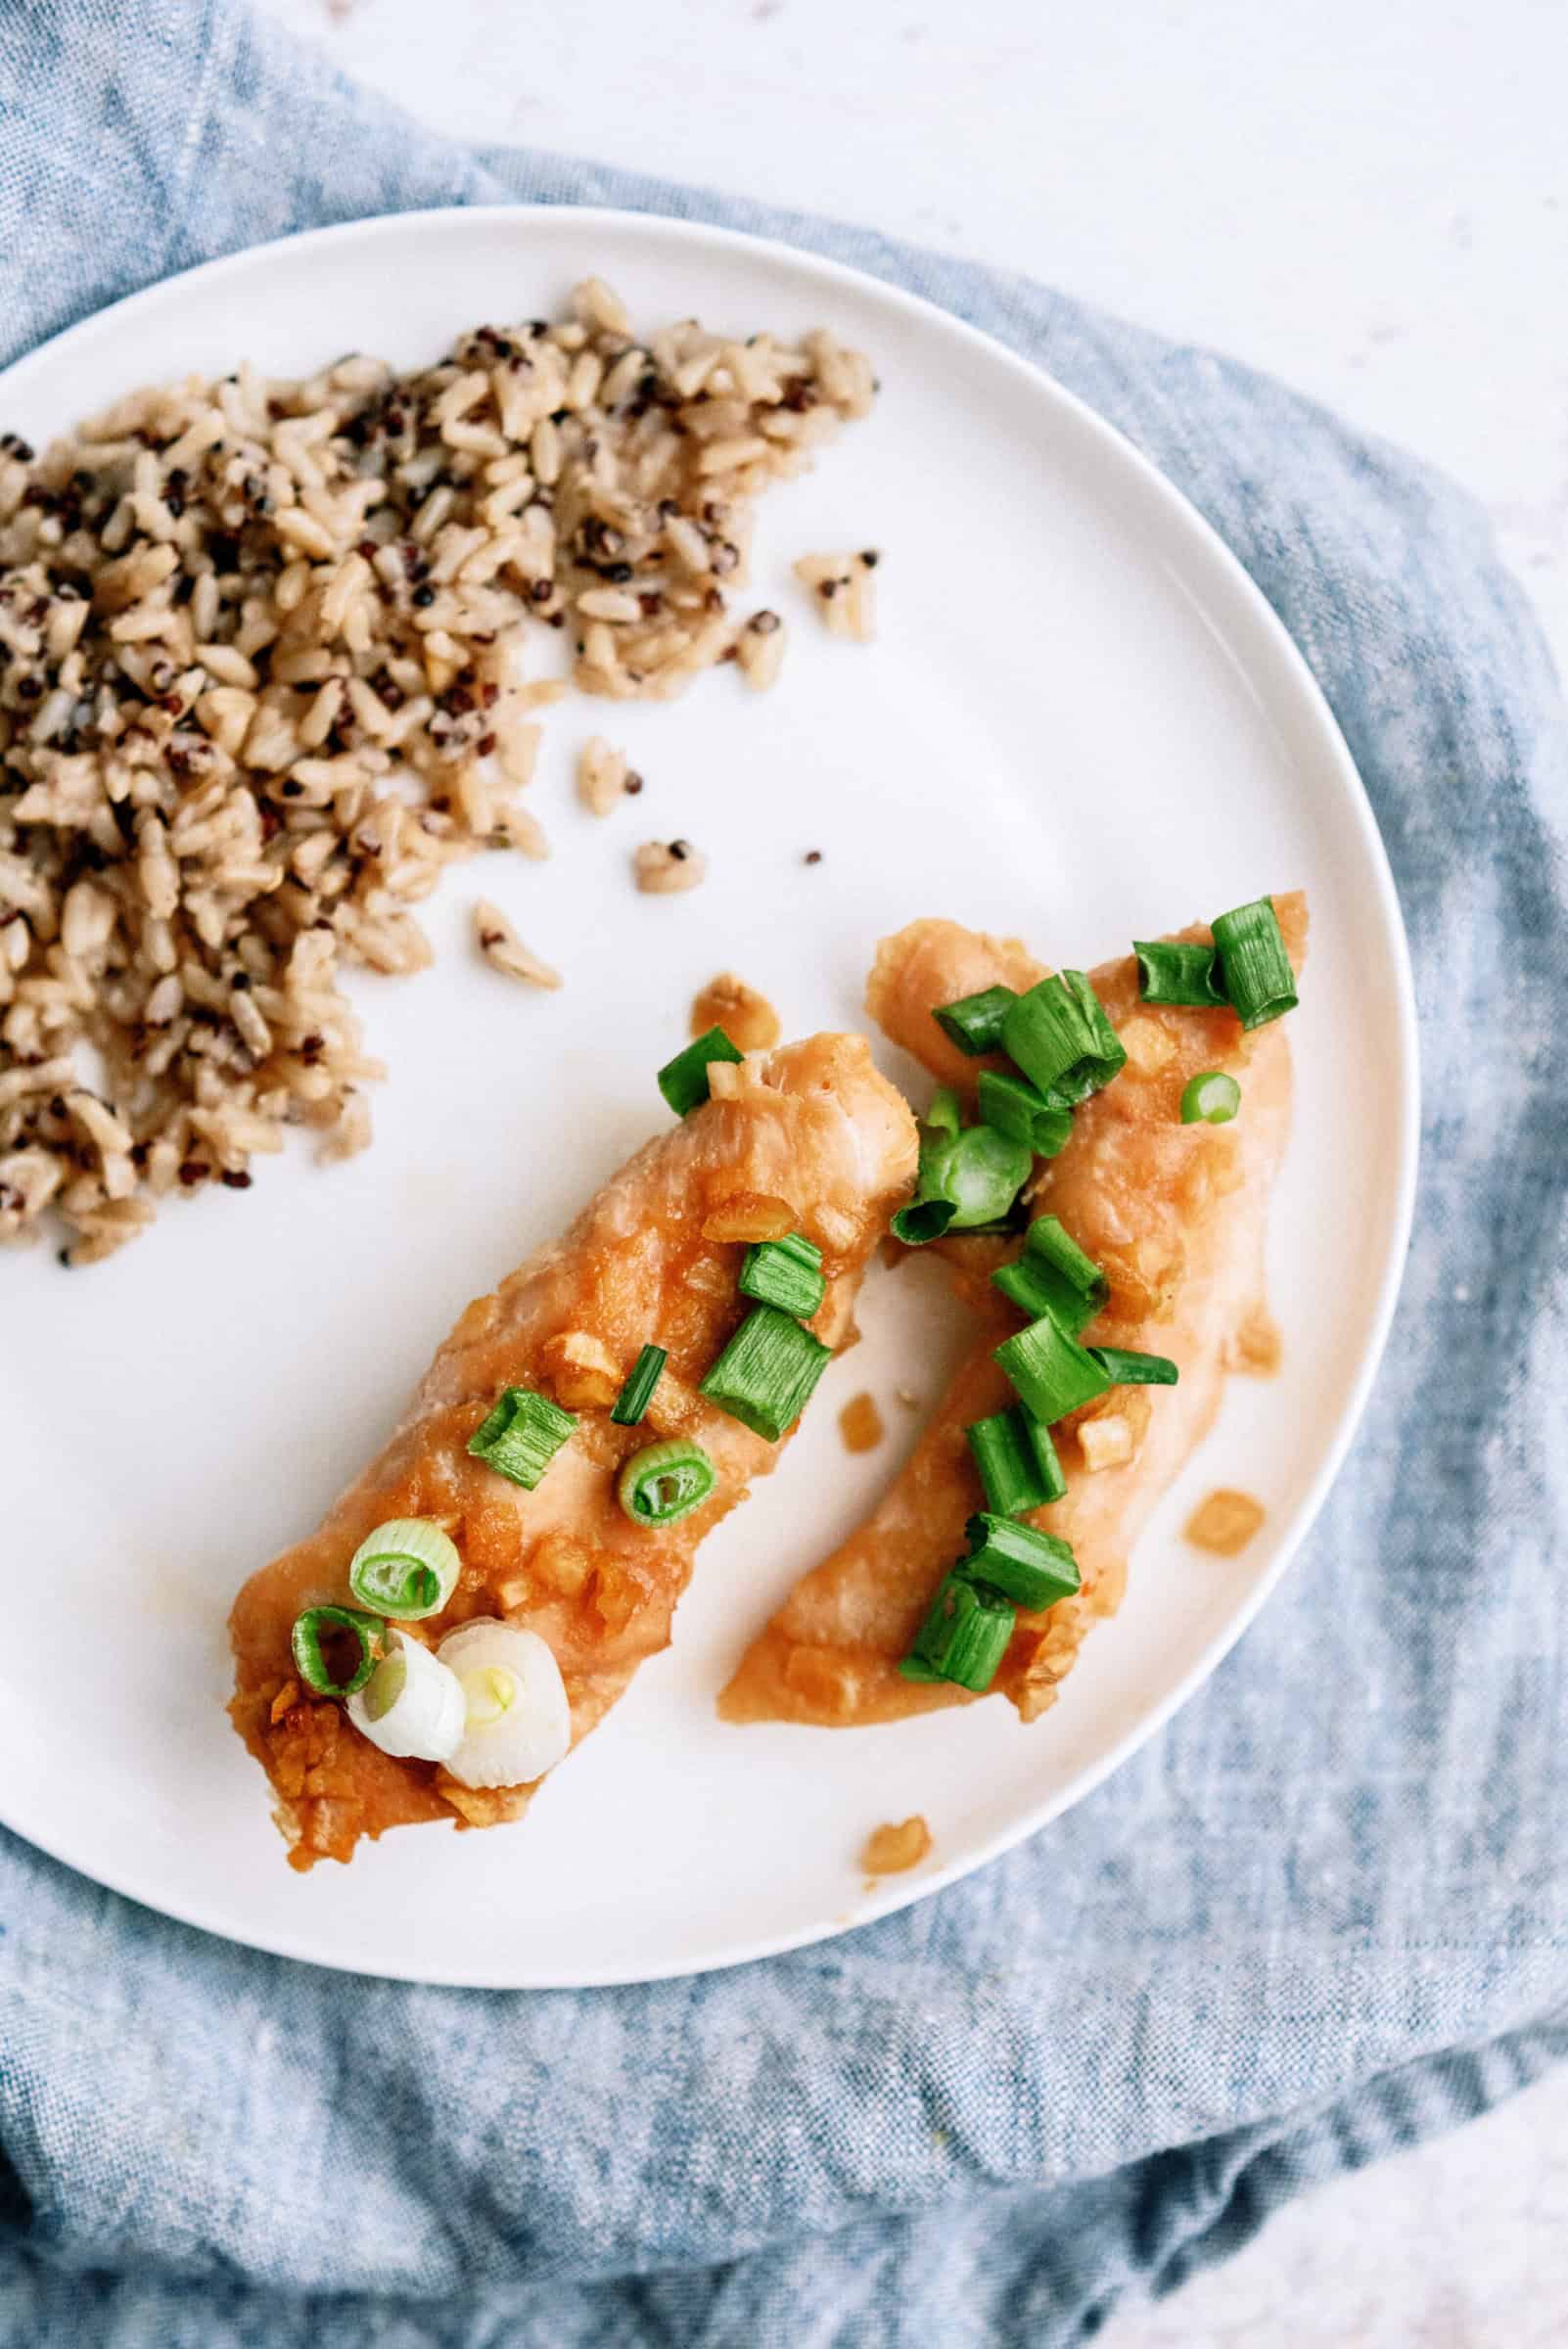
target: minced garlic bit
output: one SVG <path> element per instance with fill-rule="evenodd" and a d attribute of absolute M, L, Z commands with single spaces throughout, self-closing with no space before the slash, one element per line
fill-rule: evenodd
<path fill-rule="evenodd" d="M 1118 1411 L 1083 1420 L 1077 1430 L 1086 1471 L 1095 1472 L 1126 1463 L 1131 1459 L 1135 1447 L 1133 1427 L 1128 1416 Z"/>
<path fill-rule="evenodd" d="M 874 1398 L 867 1392 L 862 1392 L 848 1403 L 841 1411 L 839 1424 L 843 1441 L 847 1450 L 853 1455 L 873 1451 L 882 1441 L 886 1432 L 884 1422 Z"/>
<path fill-rule="evenodd" d="M 690 1033 L 694 1038 L 705 1035 L 713 1026 L 719 1026 L 741 1052 L 767 1048 L 779 1042 L 782 1032 L 779 1017 L 767 998 L 730 972 L 717 975 L 694 997 L 690 1015 Z"/>
<path fill-rule="evenodd" d="M 802 558 L 793 566 L 796 577 L 811 591 L 814 606 L 830 633 L 865 644 L 875 637 L 874 572 L 881 558 L 877 549 L 867 549 L 855 554 L 813 554 Z"/>
<path fill-rule="evenodd" d="M 579 754 L 576 770 L 576 788 L 579 801 L 595 816 L 606 817 L 623 798 L 637 795 L 643 789 L 642 777 L 629 769 L 625 754 L 600 736 L 589 738 Z"/>
<path fill-rule="evenodd" d="M 1246 1494 L 1231 1489 L 1217 1489 L 1195 1509 L 1184 1529 L 1184 1539 L 1195 1546 L 1221 1556 L 1235 1556 L 1245 1547 L 1263 1524 L 1267 1513 L 1263 1505 Z"/>
<path fill-rule="evenodd" d="M 638 847 L 633 855 L 633 870 L 638 891 L 647 894 L 673 894 L 688 891 L 698 886 L 706 876 L 708 864 L 707 856 L 688 841 L 677 839 L 669 843 L 647 842 Z"/>
<path fill-rule="evenodd" d="M 508 918 L 490 900 L 477 900 L 473 910 L 475 938 L 486 960 L 500 972 L 537 987 L 553 990 L 562 986 L 562 975 L 524 945 Z"/>
<path fill-rule="evenodd" d="M 787 631 L 779 614 L 764 608 L 752 615 L 737 635 L 733 648 L 735 660 L 747 684 L 755 691 L 765 690 L 773 685 L 780 671 L 786 644 Z"/>
<path fill-rule="evenodd" d="M 782 1240 L 797 1226 L 796 1209 L 786 1200 L 775 1195 L 739 1192 L 730 1195 L 710 1210 L 702 1225 L 703 1237 L 716 1242 L 753 1244 Z"/>
<path fill-rule="evenodd" d="M 899 1823 L 884 1823 L 875 1828 L 867 1839 L 860 1856 L 861 1869 L 869 1875 L 883 1875 L 904 1871 L 916 1865 L 929 1855 L 933 1847 L 933 1839 L 924 1816 L 915 1815 Z"/>

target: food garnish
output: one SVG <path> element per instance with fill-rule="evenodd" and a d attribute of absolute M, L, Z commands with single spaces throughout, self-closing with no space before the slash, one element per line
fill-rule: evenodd
<path fill-rule="evenodd" d="M 348 1569 L 349 1589 L 362 1606 L 387 1617 L 404 1621 L 419 1620 L 439 1613 L 449 1601 L 458 1580 L 462 1560 L 446 1530 L 432 1519 L 394 1519 L 377 1526 L 357 1547 Z"/>
<path fill-rule="evenodd" d="M 456 1752 L 464 1737 L 466 1718 L 465 1693 L 453 1671 L 419 1641 L 392 1628 L 389 1634 L 390 1648 L 363 1687 L 350 1692 L 346 1701 L 346 1713 L 354 1727 L 381 1751 L 397 1758 L 447 1763 Z"/>
<path fill-rule="evenodd" d="M 1239 1083 L 1227 1072 L 1211 1072 L 1198 1073 L 1183 1088 L 1180 1105 L 1181 1121 L 1186 1124 L 1202 1122 L 1214 1125 L 1226 1124 L 1234 1118 L 1240 1106 L 1241 1094 Z"/>
<path fill-rule="evenodd" d="M 644 1344 L 610 1414 L 614 1423 L 626 1426 L 638 1425 L 643 1419 L 668 1360 L 668 1351 L 654 1344 Z"/>
<path fill-rule="evenodd" d="M 618 1483 L 618 1496 L 624 1514 L 635 1524 L 659 1529 L 677 1522 L 703 1504 L 717 1487 L 717 1472 L 708 1451 L 693 1440 L 679 1437 L 650 1446 L 631 1456 L 623 1467 Z"/>
<path fill-rule="evenodd" d="M 534 1490 L 557 1451 L 569 1439 L 576 1425 L 576 1417 L 533 1391 L 519 1387 L 507 1388 L 468 1443 L 467 1451 L 517 1485 Z"/>
<path fill-rule="evenodd" d="M 762 1242 L 749 1247 L 736 1284 L 744 1295 L 761 1304 L 772 1305 L 800 1320 L 809 1320 L 820 1308 L 826 1292 L 821 1250 L 802 1233 L 794 1232 L 782 1240 Z"/>
<path fill-rule="evenodd" d="M 716 1060 L 739 1064 L 745 1057 L 721 1028 L 715 1025 L 681 1050 L 660 1069 L 657 1080 L 659 1088 L 669 1108 L 681 1118 L 710 1098 L 709 1065 Z"/>
<path fill-rule="evenodd" d="M 739 1327 L 701 1383 L 700 1393 L 729 1415 L 770 1442 L 778 1442 L 801 1415 L 831 1358 L 831 1351 L 789 1314 L 772 1305 L 758 1305 Z"/>

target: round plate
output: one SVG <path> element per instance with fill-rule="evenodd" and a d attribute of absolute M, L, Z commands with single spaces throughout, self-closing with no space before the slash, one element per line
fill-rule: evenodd
<path fill-rule="evenodd" d="M 0 378 L 3 421 L 39 441 L 130 388 L 194 370 L 302 373 L 350 346 L 427 362 L 465 325 L 547 311 L 589 270 L 608 276 L 647 325 L 691 314 L 734 332 L 827 325 L 873 355 L 885 388 L 875 412 L 761 503 L 753 591 L 792 622 L 782 680 L 761 700 L 721 669 L 667 707 L 567 702 L 550 714 L 532 805 L 556 846 L 547 865 L 497 854 L 454 871 L 426 912 L 437 968 L 354 990 L 391 1079 L 375 1097 L 375 1149 L 329 1173 L 300 1150 L 258 1164 L 254 1189 L 169 1203 L 151 1235 L 101 1267 L 67 1273 L 46 1248 L 6 1260 L 0 1423 L 14 1562 L 0 1673 L 0 1809 L 17 1831 L 113 1888 L 235 1940 L 323 1963 L 429 1982 L 532 1986 L 622 1982 L 723 1965 L 820 1938 L 912 1901 L 974 1867 L 1076 1802 L 1197 1687 L 1277 1581 L 1346 1451 L 1386 1331 L 1410 1220 L 1417 1116 L 1413 1001 L 1395 893 L 1366 801 L 1325 704 L 1263 598 L 1192 509 L 1121 438 L 1049 380 L 941 311 L 838 266 L 725 232 L 617 212 L 497 208 L 380 219 L 265 248 L 160 286 L 72 330 Z M 1274 1203 L 1268 1255 L 1286 1355 L 1275 1381 L 1233 1384 L 1220 1423 L 1139 1543 L 1121 1616 L 1094 1634 L 1056 1709 L 1027 1729 L 1003 1702 L 859 1732 L 721 1726 L 713 1699 L 740 1649 L 798 1576 L 867 1512 L 918 1431 L 898 1387 L 934 1402 L 962 1334 L 927 1267 L 874 1271 L 863 1300 L 864 1343 L 832 1369 L 781 1469 L 707 1543 L 667 1651 L 516 1826 L 478 1835 L 406 1830 L 303 1879 L 287 1868 L 260 1774 L 228 1727 L 225 1614 L 239 1581 L 305 1529 L 380 1442 L 457 1312 L 553 1232 L 666 1115 L 653 1083 L 702 982 L 731 967 L 775 1001 L 788 1034 L 862 1025 L 861 989 L 878 939 L 924 913 L 1024 935 L 1048 961 L 1087 965 L 1215 908 L 1299 885 L 1312 894 L 1313 958 L 1292 1035 L 1300 1080 L 1295 1133 Z M 869 650 L 826 636 L 788 571 L 807 549 L 880 547 L 881 640 Z M 1239 1560 L 1202 1558 L 1177 1542 L 1185 1512 L 1217 1484 L 1241 1485 L 1268 1504 L 1267 1529 Z M 484 891 L 567 979 L 545 995 L 489 973 L 469 944 L 469 905 Z M 601 729 L 627 748 L 647 789 L 602 823 L 576 806 L 570 766 L 583 737 Z M 635 895 L 628 857 L 641 838 L 684 834 L 711 855 L 707 886 L 675 898 Z M 926 1866 L 869 1890 L 855 1862 L 871 1826 L 920 1811 L 935 1836 Z M 836 1428 L 841 1405 L 865 1388 L 881 1400 L 889 1440 L 851 1458 Z"/>

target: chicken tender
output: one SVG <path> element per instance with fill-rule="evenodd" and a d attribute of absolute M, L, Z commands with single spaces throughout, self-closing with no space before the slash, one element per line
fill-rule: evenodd
<path fill-rule="evenodd" d="M 433 1763 L 393 1758 L 360 1735 L 337 1702 L 302 1690 L 291 1665 L 290 1628 L 302 1609 L 346 1602 L 348 1562 L 365 1535 L 387 1519 L 434 1518 L 448 1532 L 463 1560 L 457 1586 L 441 1615 L 406 1629 L 433 1641 L 472 1617 L 499 1617 L 544 1637 L 565 1680 L 574 1744 L 600 1722 L 644 1660 L 669 1644 L 672 1615 L 703 1538 L 776 1462 L 780 1449 L 706 1401 L 696 1389 L 750 1308 L 736 1288 L 748 1217 L 779 1216 L 821 1248 L 827 1294 L 809 1327 L 830 1348 L 845 1343 L 864 1267 L 916 1173 L 915 1123 L 899 1094 L 875 1069 L 863 1036 L 823 1035 L 716 1071 L 714 1097 L 638 1154 L 596 1197 L 570 1231 L 464 1312 L 385 1451 L 331 1509 L 320 1529 L 249 1580 L 232 1609 L 236 1727 L 272 1780 L 293 1865 L 349 1857 L 357 1840 L 402 1823 L 442 1819 L 483 1826 L 521 1815 L 531 1787 L 469 1788 Z M 577 1427 L 531 1492 L 508 1481 L 466 1449 L 501 1391 L 524 1385 L 577 1415 Z M 633 1524 L 617 1501 L 617 1472 L 632 1452 L 677 1436 L 700 1442 L 717 1469 L 717 1489 L 698 1510 L 666 1528 Z M 641 1426 L 619 1427 L 609 1412 L 645 1341 L 668 1349 L 669 1362 Z"/>
<path fill-rule="evenodd" d="M 1280 1021 L 1246 1035 L 1232 1010 L 1153 1006 L 1140 1000 L 1135 961 L 1130 955 L 1091 973 L 1092 983 L 1129 1055 L 1125 1070 L 1076 1111 L 1071 1137 L 1056 1159 L 1038 1164 L 1028 1199 L 1033 1212 L 1053 1214 L 1109 1277 L 1110 1299 L 1083 1342 L 1171 1356 L 1180 1370 L 1176 1389 L 1116 1388 L 1068 1416 L 1055 1432 L 1069 1493 L 1025 1521 L 1073 1544 L 1084 1587 L 1040 1613 L 1023 1613 L 992 1685 L 1032 1721 L 1052 1702 L 1089 1629 L 1121 1602 L 1130 1548 L 1157 1501 L 1213 1424 L 1227 1373 L 1272 1360 L 1264 1260 L 1268 1199 L 1289 1129 L 1291 1051 Z M 909 1461 L 868 1522 L 804 1578 L 746 1653 L 719 1702 L 725 1719 L 845 1726 L 885 1721 L 975 1699 L 953 1683 L 908 1681 L 899 1672 L 943 1574 L 965 1549 L 965 1521 L 986 1503 L 964 1435 L 968 1423 L 1004 1409 L 1016 1399 L 992 1351 L 1022 1324 L 988 1279 L 1006 1248 L 959 1238 L 938 1242 L 979 1316 L 974 1346 Z M 1015 942 L 990 940 L 946 922 L 921 921 L 883 944 L 868 987 L 868 1006 L 888 1036 L 972 1098 L 981 1063 L 958 1054 L 932 1018 L 933 1008 L 998 983 L 1023 990 L 1045 974 Z M 1243 1088 L 1240 1115 L 1224 1127 L 1180 1123 L 1181 1091 L 1192 1077 L 1209 1069 L 1234 1074 Z M 1288 951 L 1299 969 L 1308 936 L 1305 900 L 1297 894 L 1273 900 Z M 1209 942 L 1198 926 L 1178 935 Z"/>

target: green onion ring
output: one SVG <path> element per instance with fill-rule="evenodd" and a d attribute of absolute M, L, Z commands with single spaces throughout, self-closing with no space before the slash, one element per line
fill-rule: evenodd
<path fill-rule="evenodd" d="M 300 1678 L 315 1694 L 345 1698 L 366 1685 L 385 1649 L 385 1624 L 379 1617 L 355 1608 L 327 1605 L 304 1610 L 295 1622 L 291 1636 L 292 1655 Z M 354 1673 L 345 1681 L 333 1680 L 322 1650 L 323 1634 L 335 1630 L 350 1632 L 358 1641 L 359 1659 Z"/>

